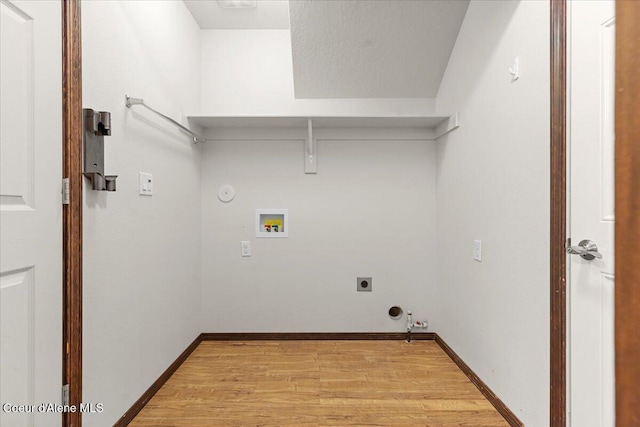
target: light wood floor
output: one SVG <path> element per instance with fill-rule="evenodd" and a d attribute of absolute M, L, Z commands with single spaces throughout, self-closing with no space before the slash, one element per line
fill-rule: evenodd
<path fill-rule="evenodd" d="M 453 426 L 486 427 L 509 426 L 506 422 L 434 341 L 416 341 L 409 343 L 402 341 L 262 341 L 234 342 L 204 341 L 199 346 L 138 415 L 129 426 L 163 427 L 196 426 L 206 427 L 263 426 L 295 427 L 346 426 Z"/>

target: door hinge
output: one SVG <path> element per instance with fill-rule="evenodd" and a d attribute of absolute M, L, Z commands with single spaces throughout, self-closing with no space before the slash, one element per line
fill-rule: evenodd
<path fill-rule="evenodd" d="M 66 384 L 62 386 L 62 405 L 69 405 L 69 384 Z"/>
<path fill-rule="evenodd" d="M 69 178 L 63 178 L 62 183 L 62 204 L 64 205 L 68 205 L 70 201 L 69 190 Z"/>

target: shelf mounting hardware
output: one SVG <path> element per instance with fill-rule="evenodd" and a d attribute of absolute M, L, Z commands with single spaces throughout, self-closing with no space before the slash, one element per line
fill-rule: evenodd
<path fill-rule="evenodd" d="M 520 76 L 519 75 L 519 57 L 515 57 L 512 67 L 509 68 L 509 73 L 511 74 L 512 78 L 512 82 L 518 80 Z"/>
<path fill-rule="evenodd" d="M 128 109 L 135 105 L 140 105 L 164 119 L 170 122 L 188 134 L 193 137 L 193 143 L 196 144 L 207 141 L 205 139 L 189 129 L 185 126 L 175 120 L 164 114 L 152 108 L 146 104 L 142 98 L 135 98 L 125 95 L 125 104 Z"/>
<path fill-rule="evenodd" d="M 317 174 L 317 167 L 316 146 L 315 142 L 313 138 L 313 128 L 312 119 L 308 117 L 308 137 L 305 152 L 305 174 Z"/>
<path fill-rule="evenodd" d="M 433 139 L 436 140 L 445 135 L 460 127 L 459 117 L 459 113 L 455 113 L 449 117 L 441 123 L 435 127 L 435 134 Z"/>

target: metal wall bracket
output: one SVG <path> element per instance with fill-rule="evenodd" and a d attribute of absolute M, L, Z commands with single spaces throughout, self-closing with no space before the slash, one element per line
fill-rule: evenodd
<path fill-rule="evenodd" d="M 84 176 L 90 180 L 93 190 L 102 191 L 116 191 L 116 181 L 117 175 L 105 175 L 104 170 L 104 136 L 111 136 L 111 120 L 109 112 L 101 112 L 90 109 L 83 109 L 84 117 L 84 127 L 83 146 L 84 168 L 83 172 Z"/>
<path fill-rule="evenodd" d="M 308 117 L 308 138 L 306 142 L 305 153 L 305 174 L 317 174 L 317 167 L 316 146 L 315 142 L 313 138 L 313 128 L 312 119 Z"/>

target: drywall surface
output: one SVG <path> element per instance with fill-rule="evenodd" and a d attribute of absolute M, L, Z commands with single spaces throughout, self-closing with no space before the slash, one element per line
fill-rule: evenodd
<path fill-rule="evenodd" d="M 417 319 L 429 317 L 435 306 L 433 298 L 435 269 L 435 146 L 433 141 L 376 140 L 371 130 L 358 132 L 359 140 L 345 140 L 329 129 L 317 133 L 318 175 L 304 175 L 304 131 L 299 135 L 278 136 L 278 129 L 258 132 L 263 140 L 222 140 L 210 142 L 204 147 L 202 163 L 202 304 L 203 330 L 210 332 L 353 332 L 406 331 L 406 319 L 391 320 L 387 309 L 396 304 L 413 311 Z M 289 238 L 255 238 L 255 212 L 257 208 L 288 209 Z M 227 204 L 217 198 L 218 188 L 226 184 L 233 185 L 236 198 Z M 372 276 L 372 292 L 356 292 L 358 276 Z M 241 257 L 241 241 L 251 241 L 252 257 Z"/>
<path fill-rule="evenodd" d="M 123 414 L 193 340 L 199 332 L 200 252 L 200 203 L 198 151 L 184 133 L 140 107 L 129 111 L 124 104 L 124 94 L 144 98 L 153 107 L 177 119 L 182 111 L 197 108 L 199 104 L 199 28 L 182 2 L 152 1 L 84 1 L 82 10 L 83 48 L 83 106 L 112 113 L 112 135 L 105 138 L 106 174 L 118 174 L 116 193 L 88 191 L 85 180 L 84 238 L 84 402 L 103 403 L 105 411 L 99 414 L 84 414 L 85 425 L 100 427 L 113 425 Z M 152 197 L 139 195 L 139 171 L 153 173 L 154 193 Z"/>
<path fill-rule="evenodd" d="M 248 30 L 253 29 L 289 29 L 289 0 L 277 0 L 261 1 L 255 7 L 249 8 L 226 8 L 222 6 L 221 2 L 213 1 L 191 0 L 184 0 L 185 4 L 192 14 L 202 29 L 244 29 Z"/>
<path fill-rule="evenodd" d="M 437 97 L 437 109 L 460 111 L 460 128 L 441 139 L 437 146 L 438 311 L 433 327 L 461 357 L 521 419 L 528 426 L 548 425 L 549 385 L 549 69 L 549 6 L 547 2 L 515 2 L 473 1 L 470 5 Z M 517 55 L 520 59 L 520 78 L 513 82 L 508 70 Z M 482 241 L 482 263 L 473 260 L 473 242 L 476 238 Z"/>
<path fill-rule="evenodd" d="M 435 102 L 433 98 L 299 99 L 295 99 L 294 88 L 291 38 L 289 30 L 202 30 L 202 98 L 201 113 L 225 115 L 351 115 L 427 114 L 434 112 Z"/>
<path fill-rule="evenodd" d="M 416 97 L 431 98 L 435 97 L 468 5 L 468 0 L 446 1 L 335 1 L 297 0 L 289 4 L 290 14 L 295 90 L 296 98 L 353 98 Z"/>

